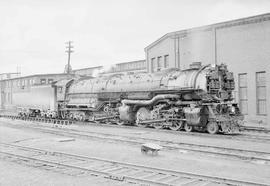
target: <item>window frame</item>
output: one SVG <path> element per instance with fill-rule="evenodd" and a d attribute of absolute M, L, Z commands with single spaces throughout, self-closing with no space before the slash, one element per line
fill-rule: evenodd
<path fill-rule="evenodd" d="M 160 71 L 162 68 L 162 56 L 158 56 L 157 59 L 157 71 Z"/>
<path fill-rule="evenodd" d="M 152 72 L 155 72 L 156 70 L 156 66 L 155 62 L 156 60 L 155 59 L 157 58 L 154 57 L 152 58 L 151 59 L 151 64 Z"/>
<path fill-rule="evenodd" d="M 241 112 L 244 115 L 248 115 L 248 89 L 247 78 L 248 74 L 246 73 L 239 73 L 238 76 L 238 88 L 239 104 Z M 245 76 L 246 80 L 245 78 L 246 82 L 244 86 L 242 85 L 241 84 L 240 80 L 240 76 Z M 244 88 L 246 91 L 246 96 L 245 100 L 243 97 L 242 99 L 241 92 L 241 88 Z M 242 107 L 243 109 L 243 105 L 242 102 L 246 102 L 246 111 L 244 114 Z"/>
<path fill-rule="evenodd" d="M 46 84 L 46 78 L 41 78 L 40 81 L 41 86 L 42 85 Z M 44 84 L 43 82 L 44 80 Z"/>
<path fill-rule="evenodd" d="M 52 84 L 54 80 L 53 78 L 49 78 L 48 80 L 48 84 Z"/>
<path fill-rule="evenodd" d="M 169 55 L 167 54 L 168 55 L 164 55 L 164 68 L 169 68 L 170 64 L 169 66 Z M 167 60 L 166 61 L 166 59 L 167 59 Z"/>
<path fill-rule="evenodd" d="M 266 87 L 267 89 L 266 84 L 266 71 L 258 71 L 258 73 L 257 71 L 255 75 L 256 91 L 256 114 L 260 116 L 266 116 L 267 114 L 267 97 L 266 93 L 267 95 Z M 258 80 L 258 74 L 264 74 L 264 76 L 265 80 L 264 85 L 259 85 Z M 264 87 L 265 91 L 265 98 L 263 99 L 259 98 L 259 88 L 262 88 L 260 87 Z M 259 101 L 260 103 L 262 100 L 265 104 L 265 113 L 260 113 L 259 105 Z"/>

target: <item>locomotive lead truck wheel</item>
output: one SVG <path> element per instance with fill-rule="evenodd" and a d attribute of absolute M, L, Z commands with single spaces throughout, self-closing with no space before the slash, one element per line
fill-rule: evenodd
<path fill-rule="evenodd" d="M 170 130 L 174 130 L 175 131 L 179 130 L 183 127 L 183 123 L 185 122 L 181 121 L 176 122 L 178 121 L 173 121 L 169 127 Z"/>
<path fill-rule="evenodd" d="M 207 132 L 211 134 L 215 134 L 218 133 L 219 129 L 219 127 L 217 123 L 215 122 L 208 122 L 207 127 Z"/>
<path fill-rule="evenodd" d="M 185 124 L 184 128 L 186 132 L 192 132 L 193 130 L 193 126 L 189 125 L 186 123 Z"/>

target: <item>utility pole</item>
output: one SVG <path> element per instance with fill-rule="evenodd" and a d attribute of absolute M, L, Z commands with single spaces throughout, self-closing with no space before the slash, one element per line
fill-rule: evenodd
<path fill-rule="evenodd" d="M 18 64 L 17 66 L 17 70 L 16 74 L 17 72 L 17 76 L 18 78 L 21 74 L 21 68 Z"/>
<path fill-rule="evenodd" d="M 71 44 L 74 42 L 70 41 L 69 41 L 65 43 L 68 45 L 66 46 L 67 50 L 65 52 L 69 53 L 68 54 L 68 60 L 67 69 L 67 73 L 70 74 L 71 72 L 70 58 L 70 54 L 75 51 L 71 50 L 73 48 L 74 48 Z"/>
<path fill-rule="evenodd" d="M 215 65 L 217 65 L 217 39 L 216 30 L 216 26 L 214 29 L 214 45 L 215 49 L 214 47 L 215 59 Z"/>

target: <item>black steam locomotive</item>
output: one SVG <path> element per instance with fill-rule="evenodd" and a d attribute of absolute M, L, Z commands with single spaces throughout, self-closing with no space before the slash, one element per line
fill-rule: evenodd
<path fill-rule="evenodd" d="M 56 107 L 55 110 L 46 111 L 42 110 L 36 112 L 41 116 L 83 121 L 102 122 L 108 122 L 120 125 L 126 124 L 135 125 L 142 127 L 150 126 L 156 128 L 168 128 L 172 130 L 177 130 L 184 129 L 187 131 L 197 130 L 206 131 L 212 134 L 220 132 L 225 133 L 233 133 L 238 132 L 241 122 L 243 118 L 236 103 L 233 100 L 233 91 L 235 87 L 233 73 L 228 71 L 227 66 L 223 64 L 214 66 L 208 65 L 193 64 L 190 68 L 185 70 L 173 69 L 158 72 L 151 74 L 145 73 L 125 75 L 121 74 L 117 74 L 109 76 L 91 77 L 61 80 L 53 84 L 56 93 L 54 98 Z"/>

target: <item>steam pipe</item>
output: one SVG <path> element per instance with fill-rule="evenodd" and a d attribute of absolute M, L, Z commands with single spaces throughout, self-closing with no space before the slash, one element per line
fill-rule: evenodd
<path fill-rule="evenodd" d="M 154 97 L 150 100 L 126 100 L 128 99 L 122 100 L 122 104 L 125 105 L 135 105 L 144 106 L 151 105 L 160 100 L 167 99 L 179 99 L 180 97 L 179 95 L 169 94 L 166 94 L 162 95 L 158 95 Z"/>

